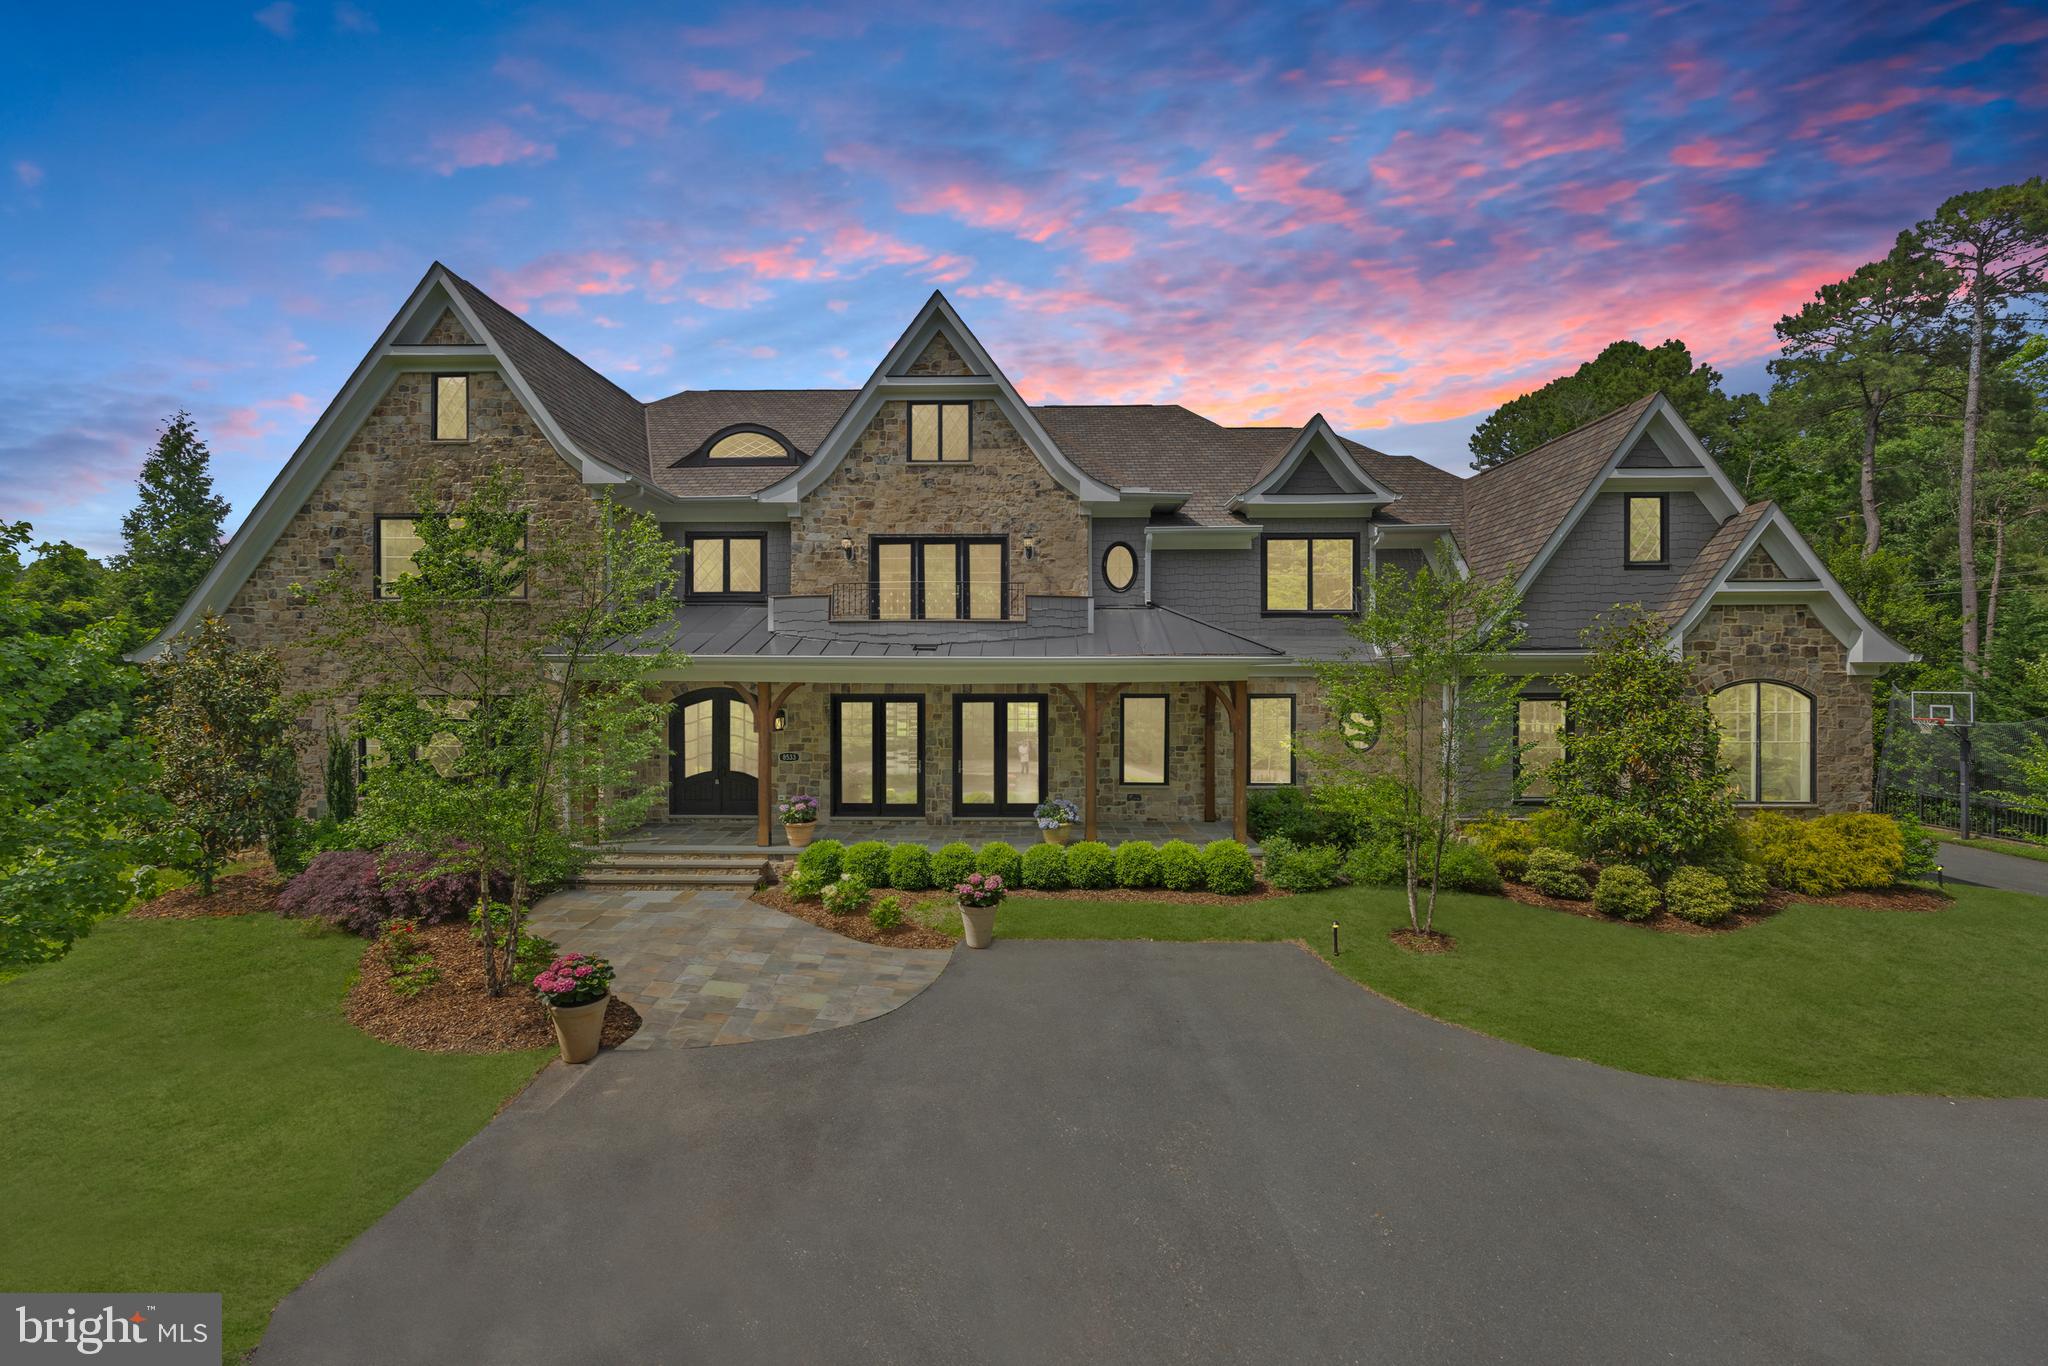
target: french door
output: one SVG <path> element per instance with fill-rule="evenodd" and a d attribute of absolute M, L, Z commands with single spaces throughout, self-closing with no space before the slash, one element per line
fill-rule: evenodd
<path fill-rule="evenodd" d="M 954 812 L 960 815 L 1028 815 L 1044 800 L 1047 747 L 1046 700 L 1042 695 L 994 696 L 968 695 L 955 697 Z"/>
<path fill-rule="evenodd" d="M 923 797 L 922 750 L 923 703 L 921 698 L 835 696 L 832 701 L 832 761 L 834 777 L 834 812 L 848 815 L 921 814 Z"/>
<path fill-rule="evenodd" d="M 688 692 L 673 705 L 670 721 L 670 813 L 693 815 L 750 815 L 756 813 L 759 789 L 757 739 L 753 707 L 731 689 L 705 689 Z"/>

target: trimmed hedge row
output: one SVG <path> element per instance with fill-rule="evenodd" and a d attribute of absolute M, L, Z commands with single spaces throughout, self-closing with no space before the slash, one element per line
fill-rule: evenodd
<path fill-rule="evenodd" d="M 1043 890 L 1161 889 L 1243 895 L 1254 890 L 1257 880 L 1253 858 L 1243 844 L 1225 838 L 1200 847 L 1178 839 L 1159 845 L 1129 840 L 1113 848 L 1104 842 L 1083 841 L 1067 846 L 1039 842 L 1020 852 L 1008 842 L 992 841 L 977 850 L 964 841 L 951 842 L 934 853 L 915 843 L 855 842 L 820 838 L 800 851 L 790 889 L 797 895 L 808 895 L 850 872 L 868 887 L 917 891 L 952 888 L 974 872 L 1001 877 L 1007 885 Z"/>

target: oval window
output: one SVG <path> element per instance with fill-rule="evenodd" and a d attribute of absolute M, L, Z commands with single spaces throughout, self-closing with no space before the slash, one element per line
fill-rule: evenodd
<path fill-rule="evenodd" d="M 1103 578 L 1112 591 L 1123 592 L 1130 588 L 1136 576 L 1136 560 L 1132 548 L 1127 544 L 1119 542 L 1111 545 L 1105 553 L 1103 561 Z"/>
<path fill-rule="evenodd" d="M 771 435 L 758 431 L 741 431 L 725 436 L 712 445 L 707 454 L 709 459 L 781 459 L 787 457 L 788 451 L 781 442 Z"/>
<path fill-rule="evenodd" d="M 1376 743 L 1380 733 L 1380 718 L 1374 713 L 1363 711 L 1353 711 L 1346 718 L 1342 727 L 1345 744 L 1351 749 L 1358 752 L 1370 751 Z"/>

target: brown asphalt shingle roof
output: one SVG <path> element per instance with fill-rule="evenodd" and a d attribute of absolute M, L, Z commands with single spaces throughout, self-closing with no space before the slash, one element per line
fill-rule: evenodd
<path fill-rule="evenodd" d="M 1721 525 L 1708 540 L 1695 560 L 1681 576 L 1659 614 L 1668 625 L 1675 625 L 1729 562 L 1749 533 L 1771 508 L 1772 502 L 1766 500 L 1751 503 Z"/>
<path fill-rule="evenodd" d="M 1459 530 L 1459 545 L 1475 578 L 1494 579 L 1526 569 L 1657 395 L 1653 393 L 1475 476 L 1464 484 L 1464 515 Z"/>
<path fill-rule="evenodd" d="M 710 437 L 731 426 L 749 424 L 767 427 L 787 439 L 804 458 L 813 453 L 855 398 L 858 390 L 691 390 L 645 405 L 648 448 L 656 485 L 675 495 L 706 497 L 755 493 L 770 486 L 798 467 L 798 462 L 726 465 L 709 461 L 700 452 Z"/>

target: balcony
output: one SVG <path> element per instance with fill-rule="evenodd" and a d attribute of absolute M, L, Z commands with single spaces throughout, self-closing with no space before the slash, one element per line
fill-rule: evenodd
<path fill-rule="evenodd" d="M 862 581 L 834 583 L 830 593 L 829 620 L 836 623 L 863 622 L 1021 622 L 1027 618 L 1026 595 L 1021 588 L 958 582 L 912 584 L 906 580 Z"/>

